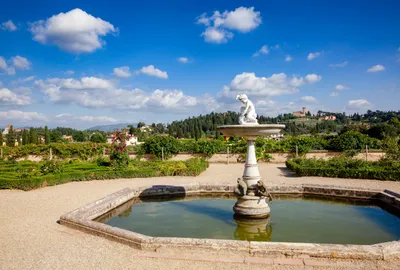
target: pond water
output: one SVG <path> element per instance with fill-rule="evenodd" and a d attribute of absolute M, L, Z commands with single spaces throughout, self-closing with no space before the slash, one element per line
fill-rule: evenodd
<path fill-rule="evenodd" d="M 314 198 L 277 198 L 270 204 L 271 212 L 269 217 L 265 219 L 245 220 L 234 217 L 232 208 L 236 201 L 235 198 L 214 198 L 197 196 L 174 200 L 166 199 L 149 200 L 138 204 L 129 202 L 121 206 L 114 211 L 115 216 L 105 215 L 97 220 L 106 224 L 151 236 L 164 237 L 183 237 L 240 240 L 286 242 L 330 243 L 337 244 L 372 244 L 400 239 L 400 218 L 369 202 L 337 200 L 330 200 Z"/>

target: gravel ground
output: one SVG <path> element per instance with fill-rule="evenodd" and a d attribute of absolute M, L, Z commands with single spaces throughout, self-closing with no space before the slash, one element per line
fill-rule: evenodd
<path fill-rule="evenodd" d="M 294 265 L 242 264 L 238 263 L 183 260 L 178 256 L 172 256 L 172 259 L 150 257 L 144 253 L 124 245 L 62 226 L 56 223 L 61 215 L 83 205 L 126 187 L 163 184 L 179 185 L 183 183 L 198 182 L 207 183 L 218 182 L 235 183 L 237 178 L 243 173 L 243 164 L 211 164 L 209 169 L 200 176 L 196 177 L 168 177 L 136 179 L 127 179 L 81 182 L 75 182 L 62 185 L 44 188 L 27 192 L 15 190 L 0 190 L 0 269 L 154 269 L 300 269 L 315 269 L 319 268 L 340 269 L 398 269 L 400 262 L 372 261 L 357 261 L 319 260 L 322 266 L 314 267 Z M 324 178 L 312 177 L 296 177 L 286 170 L 284 164 L 260 164 L 260 172 L 265 182 L 271 185 L 285 185 L 307 183 L 332 185 L 378 189 L 390 189 L 400 193 L 400 182 Z"/>

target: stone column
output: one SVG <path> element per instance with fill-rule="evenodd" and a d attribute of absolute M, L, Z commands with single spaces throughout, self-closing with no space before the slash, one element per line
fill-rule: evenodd
<path fill-rule="evenodd" d="M 254 195 L 254 191 L 256 187 L 257 182 L 261 179 L 259 171 L 256 157 L 255 146 L 255 137 L 248 137 L 247 140 L 247 151 L 245 167 L 243 177 L 243 179 L 246 183 L 248 187 L 248 195 Z"/>

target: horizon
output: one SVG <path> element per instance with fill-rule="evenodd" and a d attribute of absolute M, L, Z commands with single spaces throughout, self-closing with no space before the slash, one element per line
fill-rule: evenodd
<path fill-rule="evenodd" d="M 84 130 L 94 126 L 127 123 L 166 123 L 213 112 L 240 111 L 240 104 L 234 96 L 245 92 L 253 102 L 258 114 L 271 117 L 300 110 L 303 106 L 314 115 L 318 110 L 364 114 L 367 110 L 398 111 L 400 96 L 400 18 L 397 13 L 400 8 L 399 1 L 307 1 L 302 3 L 253 0 L 251 5 L 244 1 L 200 1 L 192 5 L 179 0 L 167 3 L 163 1 L 148 1 L 144 3 L 120 2 L 111 4 L 105 0 L 82 3 L 78 1 L 60 2 L 46 1 L 22 2 L 17 0 L 0 9 L 0 38 L 5 41 L 0 44 L 0 125 L 66 127 Z"/>

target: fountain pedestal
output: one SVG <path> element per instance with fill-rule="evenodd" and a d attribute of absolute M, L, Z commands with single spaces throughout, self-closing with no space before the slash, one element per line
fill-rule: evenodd
<path fill-rule="evenodd" d="M 279 133 L 285 126 L 283 125 L 261 125 L 256 124 L 252 125 L 230 125 L 218 127 L 218 130 L 226 136 L 241 136 L 247 140 L 247 148 L 246 161 L 244 171 L 242 178 L 247 186 L 247 192 L 241 196 L 239 196 L 237 201 L 233 208 L 234 211 L 237 216 L 241 216 L 247 218 L 266 218 L 270 212 L 270 208 L 265 197 L 257 196 L 258 191 L 257 182 L 261 179 L 256 158 L 255 145 L 255 141 L 258 136 L 265 136 Z"/>

